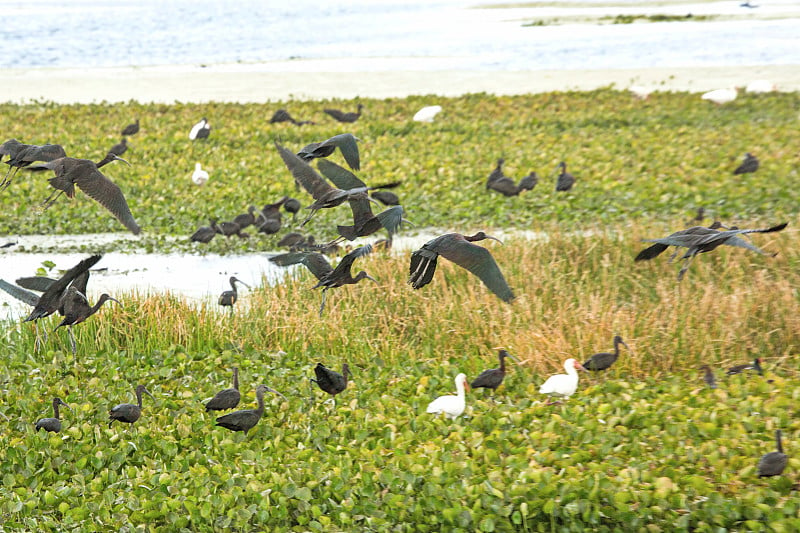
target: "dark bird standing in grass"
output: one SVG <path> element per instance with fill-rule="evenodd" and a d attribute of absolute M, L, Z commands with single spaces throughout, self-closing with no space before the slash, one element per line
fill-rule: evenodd
<path fill-rule="evenodd" d="M 289 197 L 284 201 L 283 206 L 284 210 L 292 215 L 292 220 L 294 221 L 298 212 L 302 208 L 300 201 L 294 198 Z"/>
<path fill-rule="evenodd" d="M 216 232 L 223 235 L 228 238 L 235 235 L 241 238 L 249 238 L 249 234 L 242 232 L 241 228 L 238 223 L 232 222 L 224 221 L 217 223 L 213 226 Z"/>
<path fill-rule="evenodd" d="M 240 410 L 221 416 L 216 419 L 216 425 L 234 431 L 242 431 L 246 435 L 249 430 L 253 428 L 262 417 L 264 410 L 264 396 L 266 392 L 270 392 L 282 396 L 282 395 L 273 389 L 263 384 L 256 387 L 256 395 L 258 407 L 254 409 Z"/>
<path fill-rule="evenodd" d="M 129 124 L 122 130 L 121 135 L 124 136 L 128 136 L 133 135 L 139 132 L 140 126 L 140 122 L 138 118 L 137 118 L 134 123 Z"/>
<path fill-rule="evenodd" d="M 354 170 L 360 170 L 360 157 L 357 142 L 359 139 L 350 133 L 344 133 L 332 137 L 321 142 L 315 142 L 307 145 L 298 152 L 296 155 L 306 162 L 316 158 L 325 158 L 331 155 L 338 146 L 342 155 L 350 168 Z"/>
<path fill-rule="evenodd" d="M 532 190 L 538 182 L 538 177 L 534 171 L 526 176 L 520 179 L 519 184 L 515 184 L 513 180 L 504 175 L 502 168 L 505 159 L 498 159 L 496 168 L 491 172 L 487 180 L 486 188 L 500 193 L 508 197 L 519 195 L 523 190 Z"/>
<path fill-rule="evenodd" d="M 299 126 L 309 124 L 314 124 L 314 121 L 299 121 L 293 118 L 287 110 L 283 109 L 278 109 L 280 110 L 275 111 L 273 115 L 270 120 L 270 123 L 274 123 L 289 122 L 295 125 Z"/>
<path fill-rule="evenodd" d="M 712 389 L 717 389 L 716 380 L 713 371 L 709 365 L 704 365 L 700 368 L 705 372 L 703 378 L 708 387 Z"/>
<path fill-rule="evenodd" d="M 202 226 L 199 228 L 191 235 L 190 240 L 193 242 L 209 243 L 217 234 L 222 234 L 222 230 L 217 228 L 217 224 L 215 219 L 211 219 L 210 226 Z"/>
<path fill-rule="evenodd" d="M 240 229 L 244 229 L 250 226 L 255 224 L 257 220 L 261 219 L 261 214 L 256 215 L 257 208 L 252 205 L 248 207 L 248 212 L 246 213 L 240 214 L 235 217 L 232 222 L 239 225 Z"/>
<path fill-rule="evenodd" d="M 233 306 L 238 299 L 238 295 L 235 283 L 240 283 L 249 288 L 251 287 L 245 283 L 232 275 L 229 280 L 231 286 L 231 290 L 227 290 L 221 293 L 218 302 L 219 306 L 225 306 L 230 307 L 232 314 L 233 310 Z"/>
<path fill-rule="evenodd" d="M 499 240 L 481 231 L 471 236 L 466 236 L 456 233 L 449 233 L 430 240 L 419 249 L 412 253 L 409 274 L 409 282 L 414 289 L 419 289 L 432 281 L 437 265 L 437 260 L 440 255 L 479 277 L 484 284 L 496 295 L 505 302 L 510 302 L 515 297 L 493 257 L 487 249 L 472 243 L 486 239 Z"/>
<path fill-rule="evenodd" d="M 701 253 L 710 252 L 722 245 L 727 245 L 745 248 L 763 255 L 775 255 L 766 252 L 738 236 L 753 233 L 768 233 L 780 231 L 787 227 L 787 222 L 765 229 L 733 229 L 722 231 L 709 228 L 695 227 L 680 231 L 659 239 L 644 239 L 643 242 L 653 242 L 658 244 L 649 247 L 639 253 L 635 259 L 636 261 L 647 260 L 657 256 L 669 246 L 684 247 L 688 249 L 683 256 L 684 264 L 676 277 L 680 281 L 687 270 L 693 257 Z"/>
<path fill-rule="evenodd" d="M 233 367 L 233 383 L 231 388 L 224 389 L 216 393 L 214 397 L 205 404 L 206 411 L 219 410 L 225 410 L 232 409 L 238 406 L 241 397 L 239 389 L 239 374 L 238 367 Z"/>
<path fill-rule="evenodd" d="M 606 370 L 616 361 L 619 355 L 619 345 L 621 344 L 630 349 L 618 334 L 613 339 L 614 353 L 603 352 L 592 355 L 583 365 L 587 370 L 593 371 Z"/>
<path fill-rule="evenodd" d="M 146 389 L 145 385 L 138 385 L 136 389 L 136 394 L 137 404 L 124 403 L 114 406 L 109 412 L 109 429 L 115 420 L 118 421 L 132 424 L 140 418 L 142 410 L 142 394 L 144 393 L 148 394 L 151 398 L 155 399 L 150 392 Z"/>
<path fill-rule="evenodd" d="M 754 173 L 759 167 L 759 160 L 754 156 L 748 152 L 746 153 L 742 162 L 734 171 L 734 175 L 738 175 L 748 173 Z"/>
<path fill-rule="evenodd" d="M 330 264 L 321 252 L 291 252 L 270 257 L 270 261 L 280 266 L 287 266 L 295 264 L 304 264 L 319 281 L 312 289 L 322 287 L 322 299 L 319 311 L 320 317 L 324 309 L 327 290 L 349 284 L 355 284 L 365 278 L 377 283 L 375 279 L 362 270 L 353 278 L 351 271 L 352 265 L 356 259 L 372 252 L 372 245 L 368 244 L 355 249 L 348 253 L 340 260 L 335 269 Z"/>
<path fill-rule="evenodd" d="M 782 432 L 779 428 L 775 433 L 775 438 L 777 451 L 770 452 L 762 456 L 758 464 L 758 473 L 759 477 L 769 477 L 781 475 L 788 463 L 788 456 L 783 451 L 781 439 Z"/>
<path fill-rule="evenodd" d="M 517 359 L 506 351 L 502 349 L 498 351 L 499 367 L 483 371 L 470 385 L 472 389 L 481 388 L 486 388 L 494 391 L 502 384 L 506 372 L 505 365 L 505 358 L 509 357 Z"/>
<path fill-rule="evenodd" d="M 337 372 L 326 367 L 321 363 L 317 363 L 314 369 L 316 379 L 310 377 L 310 381 L 316 383 L 320 389 L 334 397 L 346 389 L 348 381 L 348 377 L 352 375 L 347 363 L 342 364 L 342 373 Z"/>
<path fill-rule="evenodd" d="M 302 222 L 301 226 L 308 222 L 319 209 L 337 207 L 355 195 L 362 194 L 372 189 L 396 187 L 401 182 L 395 182 L 373 187 L 362 187 L 346 190 L 339 189 L 332 186 L 307 163 L 295 154 L 276 143 L 277 147 L 282 158 L 295 179 L 310 193 L 316 201 L 305 208 L 311 211 L 307 218 Z"/>
<path fill-rule="evenodd" d="M 763 370 L 761 366 L 761 357 L 756 357 L 752 363 L 747 363 L 734 366 L 728 369 L 726 372 L 727 375 L 734 375 L 739 374 L 747 370 L 755 370 L 759 375 L 763 375 Z"/>
<path fill-rule="evenodd" d="M 281 208 L 289 198 L 286 195 L 276 202 L 264 205 L 257 220 L 255 225 L 260 233 L 271 235 L 279 232 L 282 227 L 282 215 L 280 210 Z"/>
<path fill-rule="evenodd" d="M 70 406 L 57 397 L 54 397 L 52 401 L 54 416 L 51 418 L 43 418 L 38 420 L 35 424 L 35 429 L 38 430 L 44 429 L 45 431 L 59 433 L 62 427 L 59 412 L 59 406 L 62 405 L 71 410 Z"/>
<path fill-rule="evenodd" d="M 359 118 L 363 109 L 363 105 L 359 103 L 357 106 L 357 112 L 343 112 L 337 109 L 327 108 L 323 109 L 324 112 L 339 122 L 346 123 L 352 123 L 356 122 Z"/>
<path fill-rule="evenodd" d="M 566 163 L 562 161 L 558 166 L 561 170 L 557 180 L 555 191 L 569 191 L 573 186 L 576 180 L 575 176 L 570 173 L 566 171 Z"/>
<path fill-rule="evenodd" d="M 63 326 L 67 326 L 73 355 L 77 353 L 76 341 L 72 329 L 73 326 L 83 322 L 98 311 L 101 306 L 107 301 L 112 301 L 120 304 L 120 302 L 106 293 L 101 294 L 101 295 L 93 306 L 89 304 L 85 292 L 85 282 L 82 288 L 74 283 L 68 287 L 63 299 L 64 319 L 55 327 L 54 331 Z"/>
<path fill-rule="evenodd" d="M 5 161 L 9 168 L 2 182 L 0 182 L 0 190 L 4 189 L 10 185 L 17 171 L 21 168 L 29 167 L 33 162 L 50 162 L 67 156 L 61 145 L 52 144 L 38 145 L 30 145 L 21 143 L 14 138 L 0 145 L 0 160 L 3 155 L 8 155 L 9 159 Z"/>
<path fill-rule="evenodd" d="M 128 149 L 127 142 L 126 138 L 122 138 L 120 142 L 112 146 L 109 152 L 114 154 L 118 156 L 122 156 Z"/>
<path fill-rule="evenodd" d="M 29 170 L 39 171 L 47 169 L 54 171 L 55 177 L 48 180 L 49 184 L 56 190 L 42 204 L 45 209 L 54 203 L 61 194 L 65 194 L 69 198 L 75 197 L 75 184 L 86 194 L 107 209 L 113 215 L 129 230 L 134 234 L 139 234 L 141 230 L 132 215 L 126 200 L 120 188 L 102 173 L 99 169 L 109 162 L 117 160 L 130 164 L 115 154 L 109 152 L 104 159 L 96 163 L 90 160 L 68 157 L 64 157 L 48 162 L 29 167 Z"/>

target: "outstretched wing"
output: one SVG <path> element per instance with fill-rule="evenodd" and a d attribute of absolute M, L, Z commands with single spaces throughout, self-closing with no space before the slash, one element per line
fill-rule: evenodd
<path fill-rule="evenodd" d="M 335 189 L 328 183 L 309 165 L 299 157 L 276 142 L 275 145 L 279 152 L 285 164 L 292 174 L 296 181 L 302 185 L 317 201 Z"/>
<path fill-rule="evenodd" d="M 79 174 L 74 180 L 75 184 L 85 193 L 90 197 L 99 203 L 109 211 L 128 229 L 134 234 L 139 234 L 141 230 L 132 215 L 125 198 L 120 188 L 97 169 L 91 172 Z"/>
<path fill-rule="evenodd" d="M 0 289 L 1 289 L 13 297 L 30 306 L 36 306 L 40 297 L 36 294 L 0 279 Z"/>
<path fill-rule="evenodd" d="M 483 283 L 495 294 L 505 302 L 509 302 L 515 297 L 492 255 L 487 249 L 464 240 L 450 241 L 446 249 L 438 250 L 440 255 L 455 263 L 480 278 Z"/>
<path fill-rule="evenodd" d="M 295 264 L 304 264 L 317 279 L 321 279 L 334 271 L 323 254 L 316 252 L 290 252 L 288 253 L 280 254 L 269 258 L 270 261 L 280 266 L 287 266 Z"/>
<path fill-rule="evenodd" d="M 337 164 L 325 159 L 320 159 L 317 164 L 319 169 L 323 176 L 330 180 L 337 187 L 344 190 L 359 188 L 366 188 L 366 184 L 351 172 Z"/>
<path fill-rule="evenodd" d="M 344 133 L 332 137 L 320 143 L 319 148 L 323 148 L 332 145 L 338 147 L 348 165 L 354 170 L 360 170 L 360 157 L 357 143 L 358 139 L 351 133 Z"/>

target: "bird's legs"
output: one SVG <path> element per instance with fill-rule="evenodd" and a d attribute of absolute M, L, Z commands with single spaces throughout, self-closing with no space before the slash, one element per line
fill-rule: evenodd
<path fill-rule="evenodd" d="M 68 332 L 70 340 L 73 356 L 77 356 L 77 351 L 76 342 L 72 329 L 72 325 L 68 326 Z"/>
<path fill-rule="evenodd" d="M 38 324 L 35 320 L 34 322 L 34 326 L 36 338 L 35 339 L 35 344 L 34 348 L 35 352 L 38 352 L 41 345 L 45 342 L 47 342 L 48 337 L 45 329 L 44 333 L 44 341 L 42 341 L 41 335 L 39 331 Z"/>
<path fill-rule="evenodd" d="M 9 166 L 6 174 L 3 179 L 0 183 L 0 191 L 5 190 L 10 184 L 18 169 L 18 167 Z M 14 171 L 12 174 L 12 169 Z M 11 173 L 11 176 L 8 175 Z"/>
<path fill-rule="evenodd" d="M 694 256 L 695 255 L 690 256 L 684 260 L 684 264 L 680 270 L 677 276 L 677 281 L 681 281 L 684 275 L 688 269 L 690 265 L 691 261 Z"/>
<path fill-rule="evenodd" d="M 45 210 L 52 206 L 64 191 L 57 190 L 52 193 L 40 206 L 42 210 Z"/>
<path fill-rule="evenodd" d="M 326 300 L 326 292 L 328 288 L 329 287 L 325 287 L 322 291 L 322 296 L 321 303 L 319 311 L 319 317 L 322 317 L 323 312 Z"/>

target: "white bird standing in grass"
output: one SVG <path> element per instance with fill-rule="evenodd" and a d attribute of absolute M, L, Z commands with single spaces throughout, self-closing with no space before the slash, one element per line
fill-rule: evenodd
<path fill-rule="evenodd" d="M 208 181 L 209 177 L 209 173 L 201 168 L 201 163 L 197 162 L 195 166 L 195 169 L 192 175 L 192 180 L 195 184 L 200 185 L 204 185 Z"/>
<path fill-rule="evenodd" d="M 708 100 L 720 105 L 731 102 L 736 99 L 738 92 L 737 88 L 733 88 L 719 89 L 704 93 L 701 97 L 704 100 Z"/>
<path fill-rule="evenodd" d="M 552 396 L 568 398 L 576 392 L 579 379 L 577 369 L 586 370 L 575 358 L 569 358 L 564 363 L 564 368 L 567 374 L 560 374 L 549 377 L 540 388 L 538 392 Z"/>
<path fill-rule="evenodd" d="M 413 117 L 413 121 L 422 122 L 433 122 L 435 117 L 438 113 L 442 111 L 442 107 L 438 105 L 424 107 L 417 112 Z"/>
<path fill-rule="evenodd" d="M 773 83 L 768 80 L 754 80 L 746 84 L 745 91 L 749 93 L 767 93 L 777 91 L 777 86 Z"/>
<path fill-rule="evenodd" d="M 455 378 L 455 382 L 457 390 L 457 395 L 451 395 L 441 396 L 429 403 L 426 412 L 436 414 L 444 413 L 449 419 L 454 419 L 461 415 L 464 411 L 466 406 L 465 399 L 465 388 L 468 387 L 466 375 L 460 372 Z"/>

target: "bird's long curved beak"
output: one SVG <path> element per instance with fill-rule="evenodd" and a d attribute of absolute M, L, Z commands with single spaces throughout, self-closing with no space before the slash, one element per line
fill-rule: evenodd
<path fill-rule="evenodd" d="M 115 155 L 115 158 L 113 159 L 123 162 L 129 166 L 132 166 L 131 163 L 124 159 L 120 157 Z"/>
<path fill-rule="evenodd" d="M 144 389 L 143 392 L 145 393 L 153 399 L 155 400 L 155 397 L 146 389 Z"/>
<path fill-rule="evenodd" d="M 409 220 L 405 218 L 402 218 L 401 223 L 402 224 L 408 224 L 412 226 L 412 227 L 416 227 L 416 225 L 412 222 Z"/>
<path fill-rule="evenodd" d="M 365 278 L 370 280 L 376 283 L 377 285 L 378 281 L 377 280 L 369 275 L 366 275 L 365 273 Z"/>
<path fill-rule="evenodd" d="M 488 235 L 486 235 L 485 239 L 491 239 L 496 241 L 500 243 L 501 245 L 504 244 L 501 240 L 495 237 Z"/>
<path fill-rule="evenodd" d="M 521 360 L 515 356 L 509 353 L 507 353 L 506 357 L 508 357 L 512 359 L 518 363 L 521 363 Z"/>
<path fill-rule="evenodd" d="M 118 300 L 112 297 L 108 297 L 108 300 L 111 301 L 112 301 L 120 305 L 122 305 L 122 303 Z"/>
<path fill-rule="evenodd" d="M 267 391 L 277 395 L 284 399 L 286 399 L 286 397 L 282 394 L 274 389 L 270 388 L 272 387 L 265 386 L 265 387 Z"/>
<path fill-rule="evenodd" d="M 65 407 L 71 411 L 73 411 L 71 407 L 66 403 L 65 402 L 60 400 L 59 403 L 61 405 Z"/>

